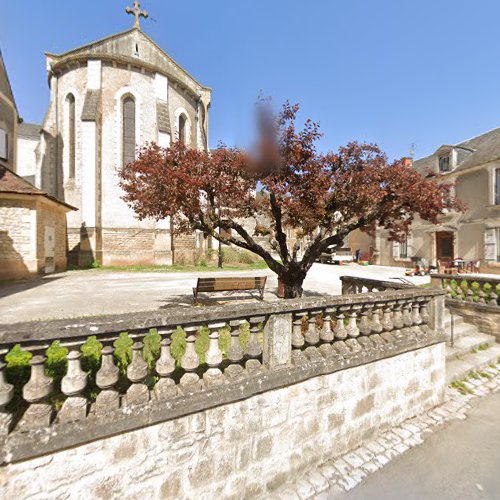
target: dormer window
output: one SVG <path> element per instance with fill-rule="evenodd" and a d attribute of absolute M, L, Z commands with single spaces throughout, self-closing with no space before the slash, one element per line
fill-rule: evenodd
<path fill-rule="evenodd" d="M 451 170 L 450 165 L 450 156 L 451 155 L 447 154 L 439 157 L 439 172 L 448 172 Z"/>
<path fill-rule="evenodd" d="M 7 130 L 0 128 L 0 159 L 7 160 L 9 159 L 9 147 L 8 134 Z"/>

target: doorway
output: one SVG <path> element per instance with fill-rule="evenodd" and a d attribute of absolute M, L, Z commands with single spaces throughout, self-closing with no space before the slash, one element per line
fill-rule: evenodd
<path fill-rule="evenodd" d="M 55 270 L 55 228 L 50 226 L 45 226 L 44 250 L 45 264 L 45 274 L 53 273 Z"/>
<path fill-rule="evenodd" d="M 443 263 L 448 263 L 454 259 L 454 232 L 436 232 L 436 254 L 437 260 Z"/>

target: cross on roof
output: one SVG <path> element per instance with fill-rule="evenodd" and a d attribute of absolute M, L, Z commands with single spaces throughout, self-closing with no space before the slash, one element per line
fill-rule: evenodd
<path fill-rule="evenodd" d="M 133 14 L 135 18 L 135 27 L 140 28 L 140 17 L 148 18 L 148 12 L 140 9 L 140 4 L 138 1 L 134 1 L 134 7 L 132 8 L 130 7 L 126 7 L 126 10 L 127 14 Z"/>

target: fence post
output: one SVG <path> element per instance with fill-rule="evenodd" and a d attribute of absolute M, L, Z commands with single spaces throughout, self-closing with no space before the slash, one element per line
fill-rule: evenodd
<path fill-rule="evenodd" d="M 270 370 L 289 365 L 291 361 L 292 335 L 292 329 L 293 317 L 292 313 L 287 313 L 283 314 L 272 314 L 265 323 L 263 342 L 264 346 L 263 351 L 263 364 Z"/>

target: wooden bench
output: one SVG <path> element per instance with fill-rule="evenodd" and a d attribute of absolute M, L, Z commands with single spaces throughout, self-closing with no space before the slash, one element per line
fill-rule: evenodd
<path fill-rule="evenodd" d="M 265 284 L 266 286 L 267 277 L 224 277 L 202 278 L 198 278 L 197 282 L 197 286 L 193 288 L 193 303 L 196 305 L 199 293 L 225 292 L 238 291 L 245 291 L 258 290 L 260 294 L 260 300 L 263 300 Z"/>

